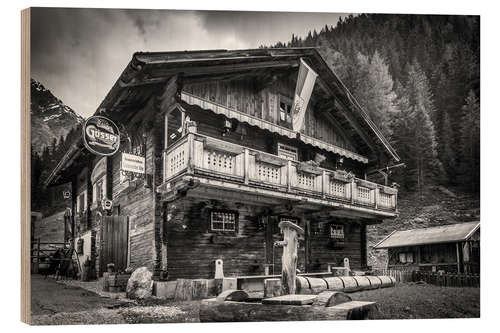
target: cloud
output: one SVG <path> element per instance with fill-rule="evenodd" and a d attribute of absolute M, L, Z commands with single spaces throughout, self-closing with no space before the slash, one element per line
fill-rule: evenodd
<path fill-rule="evenodd" d="M 284 13 L 199 11 L 149 10 L 41 8 L 34 8 L 32 12 L 31 41 L 32 77 L 40 81 L 65 103 L 86 118 L 94 113 L 98 106 L 136 51 L 171 51 L 178 50 L 255 48 L 261 45 L 269 45 L 281 41 L 289 40 L 292 33 L 304 35 L 311 29 L 320 29 L 326 24 L 335 25 L 339 14 L 317 13 Z"/>

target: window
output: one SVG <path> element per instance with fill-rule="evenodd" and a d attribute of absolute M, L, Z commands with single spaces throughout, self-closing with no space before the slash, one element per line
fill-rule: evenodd
<path fill-rule="evenodd" d="M 291 99 L 284 96 L 280 96 L 279 104 L 280 108 L 280 122 L 282 123 L 291 124 L 292 122 L 292 103 Z"/>
<path fill-rule="evenodd" d="M 413 253 L 411 252 L 402 252 L 400 253 L 399 254 L 399 262 L 402 263 L 413 263 Z"/>
<path fill-rule="evenodd" d="M 335 239 L 344 239 L 344 227 L 343 225 L 331 224 L 330 227 L 330 238 Z"/>
<path fill-rule="evenodd" d="M 228 231 L 232 232 L 236 231 L 236 213 L 227 211 L 212 211 L 210 218 L 210 226 L 212 231 Z"/>
<path fill-rule="evenodd" d="M 98 205 L 102 200 L 106 198 L 106 179 L 107 178 L 103 177 L 99 179 L 93 184 L 93 205 L 94 207 Z"/>
<path fill-rule="evenodd" d="M 87 192 L 86 190 L 77 196 L 77 198 L 76 209 L 77 213 L 82 213 L 86 211 L 87 205 Z"/>
<path fill-rule="evenodd" d="M 298 161 L 298 149 L 295 147 L 287 145 L 280 143 L 278 143 L 278 156 L 289 160 Z"/>

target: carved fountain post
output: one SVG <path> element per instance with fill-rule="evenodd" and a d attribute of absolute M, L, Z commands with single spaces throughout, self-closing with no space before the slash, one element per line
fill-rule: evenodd
<path fill-rule="evenodd" d="M 280 221 L 279 226 L 284 236 L 284 241 L 279 245 L 283 245 L 282 264 L 281 289 L 283 295 L 290 294 L 295 294 L 296 290 L 296 272 L 298 255 L 297 257 L 298 243 L 298 235 L 303 235 L 304 231 L 301 227 L 289 221 Z"/>

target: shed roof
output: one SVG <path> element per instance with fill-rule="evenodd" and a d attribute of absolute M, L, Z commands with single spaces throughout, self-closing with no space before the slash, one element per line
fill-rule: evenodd
<path fill-rule="evenodd" d="M 456 242 L 466 240 L 481 226 L 479 221 L 465 223 L 453 224 L 426 228 L 398 231 L 392 233 L 377 244 L 374 248 L 379 249 L 419 245 Z"/>

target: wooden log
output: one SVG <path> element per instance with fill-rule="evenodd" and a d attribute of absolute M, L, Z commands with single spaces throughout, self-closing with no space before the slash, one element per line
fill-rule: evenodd
<path fill-rule="evenodd" d="M 351 297 L 346 294 L 342 292 L 334 291 L 325 291 L 321 293 L 320 293 L 314 301 L 312 305 L 314 306 L 318 306 L 329 307 L 348 302 L 352 301 Z"/>
<path fill-rule="evenodd" d="M 390 287 L 394 286 L 396 281 L 394 277 L 388 276 L 378 276 L 378 277 L 381 281 L 381 287 Z"/>
<path fill-rule="evenodd" d="M 372 289 L 380 288 L 382 284 L 382 282 L 378 276 L 366 276 L 366 277 L 370 282 L 371 286 L 371 290 Z"/>
<path fill-rule="evenodd" d="M 356 280 L 358 287 L 359 290 L 365 290 L 372 289 L 372 286 L 369 279 L 368 280 L 366 276 L 354 276 L 352 277 Z"/>
<path fill-rule="evenodd" d="M 274 279 L 265 279 L 264 282 L 264 298 L 274 297 L 282 295 L 281 294 L 281 280 L 277 278 L 272 278 Z"/>
<path fill-rule="evenodd" d="M 296 292 L 300 294 L 311 294 L 312 292 L 308 281 L 305 277 L 299 276 L 297 277 L 296 278 Z"/>
<path fill-rule="evenodd" d="M 341 291 L 344 290 L 344 284 L 340 277 L 326 277 L 325 280 L 327 284 L 328 290 L 337 290 Z"/>
<path fill-rule="evenodd" d="M 310 287 L 311 290 L 313 294 L 317 294 L 328 289 L 327 283 L 325 280 L 325 279 L 320 278 L 306 277 L 307 281 L 308 280 Z"/>
<path fill-rule="evenodd" d="M 372 311 L 376 311 L 376 305 L 372 302 L 358 302 L 352 301 L 329 307 L 317 306 L 277 305 L 255 303 L 235 302 L 231 301 L 219 302 L 214 299 L 201 300 L 199 314 L 200 318 L 200 322 L 247 322 L 270 321 L 304 321 L 327 320 L 346 320 L 367 319 Z"/>
<path fill-rule="evenodd" d="M 175 291 L 174 298 L 176 300 L 192 300 L 192 284 L 191 280 L 187 279 L 177 279 L 177 283 Z"/>
<path fill-rule="evenodd" d="M 303 229 L 291 222 L 287 221 L 280 221 L 279 226 L 284 236 L 282 260 L 282 271 L 281 284 L 282 294 L 296 294 L 296 274 L 298 255 L 297 257 L 298 241 L 298 234 L 303 235 L 304 233 Z"/>
<path fill-rule="evenodd" d="M 344 287 L 343 291 L 350 292 L 359 290 L 357 282 L 354 278 L 355 277 L 339 277 L 343 282 L 344 283 Z"/>
<path fill-rule="evenodd" d="M 208 280 L 206 279 L 195 279 L 197 280 L 192 280 L 192 298 L 195 299 L 203 299 L 208 297 Z"/>
<path fill-rule="evenodd" d="M 216 301 L 220 302 L 229 301 L 234 301 L 239 302 L 247 300 L 249 296 L 245 291 L 241 290 L 226 290 L 216 297 Z"/>
<path fill-rule="evenodd" d="M 222 281 L 222 291 L 231 290 L 236 290 L 237 288 L 237 279 L 235 278 L 223 278 Z"/>

